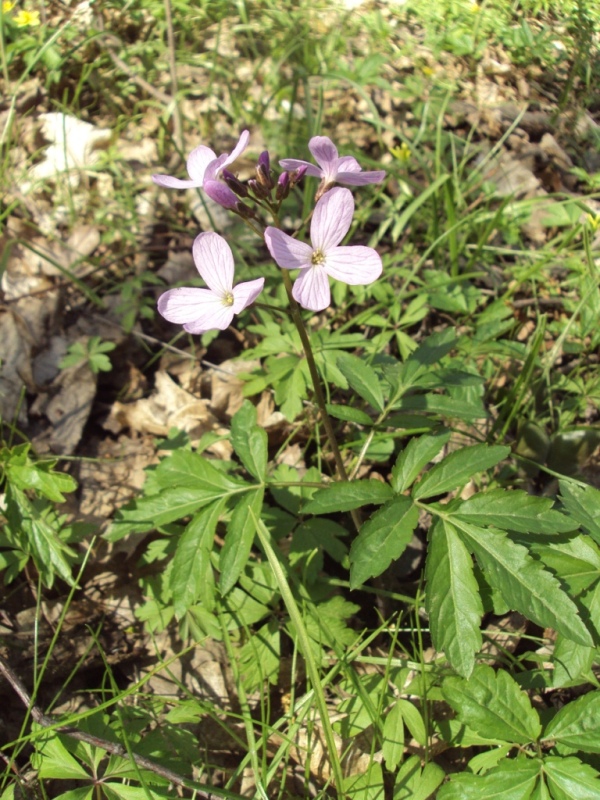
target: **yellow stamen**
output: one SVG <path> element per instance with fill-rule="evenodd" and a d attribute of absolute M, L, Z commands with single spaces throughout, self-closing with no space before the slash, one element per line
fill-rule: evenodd
<path fill-rule="evenodd" d="M 325 263 L 325 256 L 321 250 L 315 250 L 311 257 L 311 262 L 313 266 L 319 266 Z"/>
<path fill-rule="evenodd" d="M 231 292 L 227 292 L 222 298 L 222 302 L 224 306 L 229 307 L 233 305 L 234 303 L 234 297 L 232 293 Z"/>

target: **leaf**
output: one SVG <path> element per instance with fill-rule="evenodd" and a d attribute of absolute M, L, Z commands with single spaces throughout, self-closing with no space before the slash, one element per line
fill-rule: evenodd
<path fill-rule="evenodd" d="M 281 662 L 279 620 L 272 618 L 247 640 L 239 651 L 240 663 L 244 686 L 247 691 L 252 691 L 263 685 L 266 680 L 272 684 L 276 684 Z"/>
<path fill-rule="evenodd" d="M 421 713 L 415 704 L 405 699 L 399 699 L 397 702 L 401 708 L 405 723 L 412 736 L 420 745 L 425 746 L 427 741 L 427 733 Z"/>
<path fill-rule="evenodd" d="M 38 747 L 38 753 L 34 759 L 37 766 L 37 773 L 40 778 L 51 778 L 85 780 L 90 780 L 91 776 L 87 771 L 70 753 L 57 735 L 53 735 L 50 739 L 43 741 Z M 37 762 L 39 757 L 41 763 Z"/>
<path fill-rule="evenodd" d="M 501 669 L 496 672 L 489 666 L 477 665 L 468 679 L 449 677 L 443 682 L 442 691 L 445 699 L 457 713 L 460 722 L 484 737 L 500 739 L 508 743 L 527 744 L 537 741 L 542 729 L 538 714 L 532 707 L 527 695 L 507 672 Z"/>
<path fill-rule="evenodd" d="M 256 408 L 249 400 L 245 400 L 240 408 L 231 419 L 231 442 L 235 452 L 248 472 L 259 481 L 264 481 L 266 477 L 268 454 L 268 438 L 265 430 L 257 425 L 257 415 Z"/>
<path fill-rule="evenodd" d="M 371 426 L 374 424 L 374 420 L 367 414 L 363 411 L 354 407 L 328 404 L 326 406 L 328 414 L 333 417 L 340 420 L 352 422 L 358 424 Z"/>
<path fill-rule="evenodd" d="M 570 702 L 561 709 L 546 727 L 542 742 L 553 741 L 584 752 L 600 753 L 600 691 L 596 690 Z"/>
<path fill-rule="evenodd" d="M 181 618 L 189 608 L 200 598 L 203 588 L 208 583 L 213 582 L 212 567 L 210 558 L 216 527 L 225 504 L 224 500 L 219 500 L 201 510 L 191 521 L 184 531 L 177 545 L 169 578 L 176 615 Z"/>
<path fill-rule="evenodd" d="M 526 548 L 512 541 L 506 533 L 493 529 L 483 529 L 454 518 L 455 524 L 468 548 L 473 551 L 490 585 L 498 590 L 509 607 L 522 613 L 542 627 L 552 627 L 574 641 L 587 646 L 593 645 L 592 637 L 580 618 L 576 605 L 564 591 L 555 577 L 530 556 Z"/>
<path fill-rule="evenodd" d="M 553 656 L 554 670 L 552 677 L 552 687 L 563 687 L 581 684 L 589 681 L 592 674 L 591 669 L 595 654 L 595 648 L 584 646 L 565 638 L 562 634 L 558 634 Z"/>
<path fill-rule="evenodd" d="M 477 774 L 484 774 L 499 764 L 504 759 L 505 759 L 514 745 L 508 743 L 486 751 L 475 756 L 468 761 L 468 770 Z"/>
<path fill-rule="evenodd" d="M 344 796 L 351 800 L 384 800 L 385 796 L 382 769 L 380 764 L 376 762 L 371 762 L 364 773 L 345 778 L 343 782 Z"/>
<path fill-rule="evenodd" d="M 402 712 L 398 699 L 386 716 L 383 728 L 383 740 L 382 751 L 383 757 L 386 763 L 386 768 L 390 771 L 394 771 L 399 763 L 401 762 L 404 750 L 404 723 Z"/>
<path fill-rule="evenodd" d="M 398 773 L 393 791 L 393 800 L 428 800 L 442 782 L 445 776 L 443 769 L 433 762 L 427 763 L 421 770 L 421 759 L 417 756 L 412 756 L 404 762 Z"/>
<path fill-rule="evenodd" d="M 254 539 L 256 528 L 255 519 L 260 518 L 265 488 L 261 487 L 251 491 L 238 502 L 228 525 L 224 545 L 221 551 L 219 562 L 220 575 L 219 588 L 222 596 L 226 595 L 233 587 L 243 571 L 248 560 Z"/>
<path fill-rule="evenodd" d="M 547 534 L 574 531 L 578 526 L 576 522 L 553 509 L 553 499 L 533 496 L 521 490 L 508 491 L 501 488 L 475 494 L 464 501 L 454 513 L 468 522 L 480 525 L 492 525 L 503 529 L 526 533 L 540 533 Z"/>
<path fill-rule="evenodd" d="M 432 468 L 421 480 L 413 491 L 413 498 L 420 499 L 443 494 L 464 484 L 474 475 L 494 466 L 509 455 L 511 448 L 503 446 L 490 446 L 482 444 L 458 450 L 446 457 L 443 461 Z"/>
<path fill-rule="evenodd" d="M 426 592 L 426 605 L 433 642 L 436 649 L 443 651 L 453 667 L 461 676 L 468 677 L 473 670 L 476 652 L 480 650 L 482 643 L 480 625 L 483 609 L 477 582 L 473 574 L 472 558 L 451 524 L 445 521 L 437 521 L 431 530 L 425 575 L 427 583 Z"/>
<path fill-rule="evenodd" d="M 302 509 L 303 514 L 325 514 L 334 512 L 349 511 L 365 505 L 376 505 L 383 504 L 393 496 L 389 485 L 375 480 L 357 480 L 355 481 L 341 481 L 330 484 L 327 488 L 318 490 L 307 504 Z"/>
<path fill-rule="evenodd" d="M 600 491 L 591 486 L 584 487 L 561 479 L 559 483 L 562 503 L 572 516 L 583 526 L 596 542 L 600 544 Z"/>
<path fill-rule="evenodd" d="M 378 411 L 383 411 L 384 405 L 383 393 L 381 387 L 378 376 L 372 368 L 364 361 L 356 356 L 348 354 L 344 354 L 338 358 L 337 365 L 347 380 L 352 389 L 362 398 Z"/>
<path fill-rule="evenodd" d="M 351 569 L 350 576 L 350 588 L 355 589 L 371 577 L 379 576 L 391 562 L 399 558 L 410 542 L 418 522 L 419 511 L 410 498 L 404 497 L 396 497 L 387 503 L 370 517 L 352 543 L 350 554 Z"/>
<path fill-rule="evenodd" d="M 394 492 L 401 493 L 410 487 L 423 469 L 440 451 L 450 438 L 450 431 L 443 431 L 436 434 L 423 436 L 411 439 L 405 448 L 399 455 L 393 468 L 391 484 Z"/>
<path fill-rule="evenodd" d="M 576 757 L 561 758 L 557 757 L 546 757 L 544 761 L 544 770 L 552 797 L 556 800 L 600 800 L 600 781 L 598 772 L 591 766 L 582 762 Z"/>
<path fill-rule="evenodd" d="M 530 798 L 540 771 L 540 762 L 533 759 L 521 758 L 504 762 L 498 767 L 481 776 L 463 773 L 453 776 L 449 783 L 442 786 L 437 795 L 437 800 L 526 800 Z"/>

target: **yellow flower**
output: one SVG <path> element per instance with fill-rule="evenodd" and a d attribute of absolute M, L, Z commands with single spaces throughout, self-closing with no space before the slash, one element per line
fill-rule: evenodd
<path fill-rule="evenodd" d="M 411 150 L 404 141 L 399 147 L 395 147 L 390 150 L 391 153 L 395 158 L 404 163 L 408 162 L 412 154 Z"/>
<path fill-rule="evenodd" d="M 598 231 L 600 228 L 600 214 L 596 214 L 588 213 L 585 219 L 588 224 L 594 232 Z"/>
<path fill-rule="evenodd" d="M 2 13 L 5 14 L 9 13 L 14 8 L 15 4 L 15 2 L 11 2 L 11 0 L 3 0 L 2 5 Z"/>
<path fill-rule="evenodd" d="M 39 11 L 27 11 L 22 9 L 14 16 L 13 20 L 18 27 L 35 27 L 40 25 L 40 16 Z"/>
<path fill-rule="evenodd" d="M 475 2 L 472 2 L 470 6 L 470 11 L 473 13 L 477 13 L 481 11 L 481 7 L 479 3 Z"/>

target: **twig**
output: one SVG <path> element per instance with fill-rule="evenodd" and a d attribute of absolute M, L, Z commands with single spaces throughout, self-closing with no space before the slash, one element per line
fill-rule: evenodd
<path fill-rule="evenodd" d="M 166 779 L 171 783 L 194 791 L 197 797 L 204 798 L 210 800 L 223 795 L 234 800 L 244 800 L 241 796 L 229 791 L 225 793 L 218 790 L 215 792 L 202 790 L 199 785 L 143 756 L 128 752 L 124 745 L 94 736 L 69 725 L 60 725 L 55 718 L 44 714 L 40 708 L 34 704 L 24 685 L 4 658 L 0 655 L 0 672 L 10 684 L 26 708 L 34 721 L 44 727 L 53 728 L 56 732 L 104 750 L 108 753 L 124 759 L 132 759 L 140 768 L 148 770 Z"/>

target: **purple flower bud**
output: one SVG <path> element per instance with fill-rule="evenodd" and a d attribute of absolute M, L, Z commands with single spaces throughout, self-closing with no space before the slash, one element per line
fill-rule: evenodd
<path fill-rule="evenodd" d="M 281 201 L 285 199 L 289 195 L 290 187 L 290 175 L 287 171 L 280 174 L 277 182 L 276 197 L 277 201 Z"/>
<path fill-rule="evenodd" d="M 257 181 L 252 179 L 248 181 L 248 186 L 255 196 L 259 199 L 264 199 L 268 198 L 270 194 L 270 190 Z"/>
<path fill-rule="evenodd" d="M 248 189 L 235 175 L 225 168 L 221 173 L 224 181 L 231 190 L 238 196 L 243 198 L 248 197 Z"/>
<path fill-rule="evenodd" d="M 243 218 L 255 218 L 256 216 L 254 209 L 253 209 L 244 203 L 239 200 L 236 205 L 236 210 L 239 215 Z"/>
<path fill-rule="evenodd" d="M 270 159 L 268 151 L 263 151 L 260 155 L 258 159 L 258 166 L 263 168 L 268 173 L 270 170 Z"/>
<path fill-rule="evenodd" d="M 235 209 L 239 201 L 237 197 L 227 185 L 218 181 L 210 180 L 204 183 L 204 190 L 211 199 L 220 205 L 227 209 Z"/>
<path fill-rule="evenodd" d="M 259 157 L 256 169 L 256 179 L 262 188 L 270 192 L 274 185 L 271 175 L 270 166 L 270 160 L 268 151 L 263 151 Z"/>
<path fill-rule="evenodd" d="M 307 171 L 308 167 L 307 165 L 303 165 L 292 172 L 290 176 L 291 187 L 295 186 L 303 178 Z"/>

